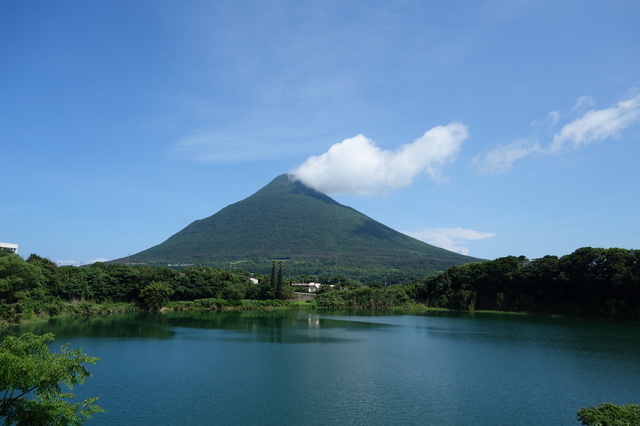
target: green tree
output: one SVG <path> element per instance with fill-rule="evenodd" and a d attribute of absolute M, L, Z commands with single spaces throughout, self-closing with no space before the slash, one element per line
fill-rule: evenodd
<path fill-rule="evenodd" d="M 280 299 L 280 300 L 284 299 L 284 284 L 282 266 L 282 262 L 279 262 L 278 274 L 277 277 L 276 281 L 274 294 L 276 299 Z"/>
<path fill-rule="evenodd" d="M 79 402 L 72 402 L 74 395 L 61 389 L 61 383 L 71 390 L 74 385 L 84 383 L 91 375 L 83 364 L 95 364 L 99 359 L 83 354 L 80 349 L 70 351 L 67 345 L 63 346 L 60 353 L 51 353 L 46 343 L 53 340 L 53 334 L 37 335 L 27 333 L 19 337 L 7 336 L 0 344 L 0 417 L 6 424 L 31 425 L 73 425 L 82 424 L 95 413 L 105 411 L 94 403 L 99 398 L 89 398 Z"/>
<path fill-rule="evenodd" d="M 224 288 L 222 289 L 221 294 L 222 298 L 226 300 L 232 300 L 236 301 L 244 298 L 246 293 L 246 287 L 244 284 L 238 283 L 227 282 Z"/>
<path fill-rule="evenodd" d="M 578 410 L 577 415 L 583 425 L 594 426 L 611 426 L 636 425 L 640 424 L 640 406 L 633 404 L 625 404 L 618 406 L 611 403 L 604 403 L 596 407 L 585 407 Z"/>
<path fill-rule="evenodd" d="M 170 287 L 163 283 L 157 282 L 152 282 L 140 291 L 140 299 L 143 305 L 152 310 L 158 310 L 167 305 L 169 301 L 169 296 L 174 292 Z"/>
<path fill-rule="evenodd" d="M 272 262 L 271 274 L 270 279 L 270 285 L 271 291 L 275 293 L 276 291 L 276 264 L 275 260 L 273 261 Z"/>
<path fill-rule="evenodd" d="M 72 300 L 83 301 L 89 299 L 93 299 L 93 294 L 90 288 L 87 278 L 87 268 L 79 268 L 75 266 L 62 266 L 58 268 L 59 284 L 52 289 L 52 295 L 57 296 L 64 300 Z"/>
<path fill-rule="evenodd" d="M 347 307 L 347 303 L 343 296 L 345 292 L 341 290 L 330 289 L 326 289 L 322 293 L 318 294 L 315 299 L 318 307 L 330 309 L 343 309 Z"/>
<path fill-rule="evenodd" d="M 11 253 L 0 256 L 0 321 L 17 322 L 22 318 L 33 318 L 45 309 L 46 290 L 44 286 L 45 278 L 40 268 L 25 261 L 16 254 Z"/>
<path fill-rule="evenodd" d="M 4 299 L 9 303 L 13 303 L 21 298 L 21 294 L 42 287 L 45 279 L 41 271 L 38 267 L 26 262 L 19 256 L 15 254 L 11 254 L 0 257 L 0 298 Z"/>

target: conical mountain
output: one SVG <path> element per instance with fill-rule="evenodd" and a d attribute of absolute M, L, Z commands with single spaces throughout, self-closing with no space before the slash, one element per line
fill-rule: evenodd
<path fill-rule="evenodd" d="M 195 221 L 162 243 L 129 257 L 129 262 L 143 262 L 151 264 L 196 264 L 228 268 L 232 266 L 253 272 L 268 273 L 273 259 L 287 261 L 284 269 L 288 275 L 341 275 L 348 278 L 366 280 L 415 276 L 423 276 L 452 266 L 479 260 L 429 245 L 392 229 L 285 175 L 281 175 L 250 197 L 226 207 L 208 218 Z"/>

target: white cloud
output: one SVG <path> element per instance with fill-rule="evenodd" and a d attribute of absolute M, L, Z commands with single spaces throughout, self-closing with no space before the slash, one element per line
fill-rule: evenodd
<path fill-rule="evenodd" d="M 576 112 L 584 110 L 586 108 L 594 105 L 594 101 L 592 97 L 588 96 L 582 96 L 577 99 L 576 103 L 572 109 L 571 108 L 571 112 Z"/>
<path fill-rule="evenodd" d="M 519 140 L 509 144 L 500 146 L 484 154 L 473 159 L 473 166 L 479 174 L 497 174 L 506 172 L 512 167 L 513 163 L 534 153 L 547 154 L 555 154 L 576 149 L 594 142 L 608 139 L 620 136 L 621 132 L 637 122 L 640 117 L 640 95 L 625 101 L 619 102 L 615 106 L 605 109 L 587 111 L 578 118 L 567 124 L 553 134 L 551 143 L 545 147 L 536 142 L 527 139 Z M 576 113 L 594 104 L 592 98 L 587 96 L 579 97 L 571 112 Z M 543 122 L 534 121 L 531 125 L 540 126 L 547 123 L 552 127 L 557 124 L 560 119 L 560 114 L 556 111 L 552 111 Z"/>
<path fill-rule="evenodd" d="M 549 151 L 553 153 L 575 149 L 583 145 L 587 145 L 593 142 L 619 136 L 620 132 L 634 123 L 640 115 L 640 95 L 634 98 L 620 102 L 616 106 L 606 109 L 589 111 L 581 117 L 562 127 L 560 131 L 554 135 Z"/>
<path fill-rule="evenodd" d="M 447 125 L 434 127 L 412 143 L 403 145 L 394 151 L 381 149 L 370 139 L 362 135 L 356 136 L 335 144 L 324 154 L 311 157 L 290 173 L 305 184 L 318 190 L 330 194 L 354 193 L 361 195 L 373 195 L 409 186 L 417 175 L 425 173 L 435 180 L 439 180 L 444 166 L 453 161 L 468 133 L 465 124 L 455 122 Z"/>
<path fill-rule="evenodd" d="M 432 229 L 427 229 L 416 232 L 402 231 L 407 235 L 435 246 L 466 255 L 469 255 L 469 248 L 463 245 L 464 241 L 485 239 L 493 237 L 497 234 L 491 233 L 481 232 L 469 229 L 459 228 L 436 228 Z"/>
<path fill-rule="evenodd" d="M 506 145 L 500 146 L 482 156 L 473 159 L 474 166 L 477 172 L 481 174 L 498 174 L 503 173 L 511 169 L 513 163 L 518 160 L 527 156 L 534 152 L 540 151 L 540 147 L 538 143 L 533 142 L 526 140 L 520 140 Z"/>

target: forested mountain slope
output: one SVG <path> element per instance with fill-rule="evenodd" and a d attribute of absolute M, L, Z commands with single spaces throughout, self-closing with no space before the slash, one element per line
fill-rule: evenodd
<path fill-rule="evenodd" d="M 288 275 L 333 275 L 338 274 L 357 279 L 393 279 L 401 276 L 430 274 L 450 267 L 480 260 L 429 245 L 392 229 L 349 207 L 340 204 L 328 196 L 291 179 L 286 175 L 281 175 L 250 197 L 226 207 L 209 217 L 192 223 L 160 244 L 124 259 L 114 261 L 156 264 L 184 263 L 223 267 L 233 266 L 255 272 L 268 273 L 273 259 L 286 261 L 285 270 Z"/>

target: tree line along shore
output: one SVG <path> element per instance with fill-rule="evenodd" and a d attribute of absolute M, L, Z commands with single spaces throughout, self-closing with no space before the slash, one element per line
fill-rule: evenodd
<path fill-rule="evenodd" d="M 293 302 L 294 290 L 289 283 L 313 281 L 323 283 L 312 302 L 303 305 L 317 308 L 344 309 L 439 308 L 470 311 L 485 310 L 569 315 L 593 318 L 640 322 L 640 250 L 583 247 L 563 257 L 549 256 L 531 260 L 524 257 L 508 256 L 489 261 L 472 263 L 451 267 L 437 274 L 421 277 L 407 277 L 405 282 L 391 286 L 379 281 L 364 282 L 355 278 L 306 276 L 284 277 L 282 263 L 273 262 L 270 276 L 235 269 L 227 270 L 203 266 L 190 266 L 179 268 L 97 263 L 81 267 L 57 265 L 48 259 L 33 254 L 26 259 L 8 251 L 0 251 L 0 323 L 9 324 L 48 316 L 67 315 L 85 315 L 166 308 L 179 310 L 194 309 L 272 309 L 282 307 L 300 307 L 299 303 Z"/>

